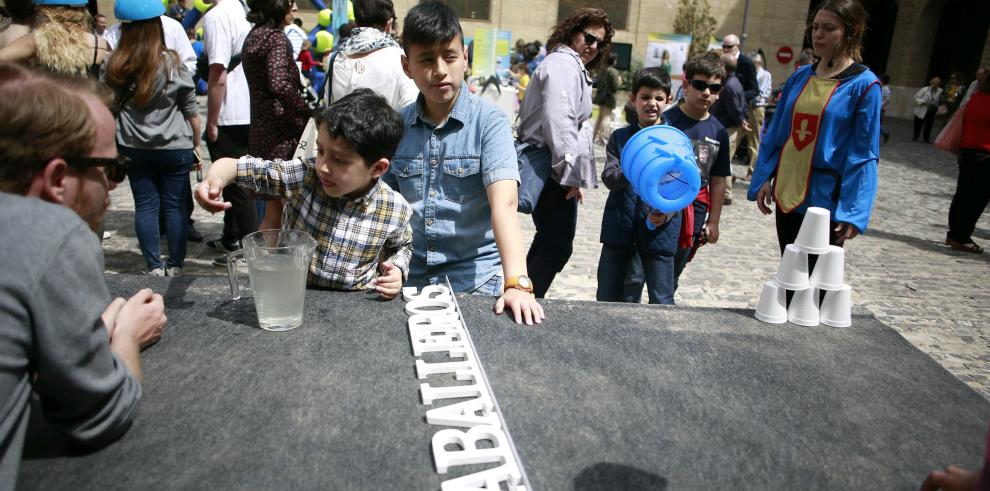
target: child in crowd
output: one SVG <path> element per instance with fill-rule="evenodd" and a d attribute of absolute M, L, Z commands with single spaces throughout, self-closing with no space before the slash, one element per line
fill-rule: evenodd
<path fill-rule="evenodd" d="M 517 89 L 517 99 L 519 104 L 521 104 L 525 97 L 526 88 L 528 87 L 530 79 L 529 73 L 525 62 L 519 61 L 510 66 L 510 72 L 515 82 L 515 85 Z"/>
<path fill-rule="evenodd" d="M 312 68 L 317 65 L 311 53 L 312 45 L 310 39 L 305 39 L 302 44 L 301 50 L 297 60 L 300 64 L 301 71 L 310 81 L 312 84 L 313 80 Z"/>
<path fill-rule="evenodd" d="M 671 83 L 669 75 L 659 67 L 640 69 L 634 76 L 630 97 L 637 115 L 637 123 L 613 131 L 606 146 L 606 162 L 601 177 L 603 182 L 610 191 L 603 215 L 600 239 L 603 245 L 597 275 L 598 279 L 597 300 L 615 302 L 627 300 L 639 303 L 639 295 L 632 295 L 627 299 L 624 290 L 624 281 L 632 261 L 641 261 L 648 288 L 649 304 L 674 304 L 674 262 L 681 222 L 679 213 L 667 214 L 654 211 L 636 194 L 623 174 L 620 163 L 620 155 L 627 141 L 640 129 L 663 122 L 663 113 L 670 101 Z M 629 290 L 641 292 L 642 282 Z M 648 219 L 655 228 L 651 230 L 645 225 Z"/>
<path fill-rule="evenodd" d="M 675 270 L 674 289 L 676 290 L 679 276 L 698 248 L 706 243 L 716 243 L 719 238 L 719 222 L 724 196 L 726 177 L 730 175 L 729 137 L 726 128 L 708 112 L 718 97 L 726 72 L 718 54 L 705 53 L 693 56 L 684 66 L 685 84 L 683 88 L 683 102 L 667 111 L 664 115 L 668 124 L 684 132 L 692 141 L 701 175 L 701 189 L 694 203 L 683 211 L 678 249 L 675 258 Z"/>
<path fill-rule="evenodd" d="M 459 19 L 450 7 L 435 1 L 416 4 L 406 15 L 402 32 L 403 69 L 421 91 L 417 100 L 400 111 L 406 130 L 385 180 L 409 201 L 413 210 L 413 252 L 408 283 L 417 287 L 449 281 L 455 291 L 498 296 L 494 310 L 500 314 L 506 306 L 512 311 L 516 322 L 539 323 L 545 315 L 532 293 L 532 284 L 527 275 L 522 235 L 517 218 L 518 184 L 519 179 L 517 159 L 509 121 L 498 108 L 484 103 L 466 89 L 463 82 L 467 58 Z"/>
<path fill-rule="evenodd" d="M 406 200 L 379 179 L 390 168 L 390 160 L 403 134 L 403 122 L 383 98 L 366 89 L 360 89 L 318 112 L 317 158 L 305 161 L 301 159 L 267 161 L 247 156 L 236 159 L 219 159 L 212 164 L 205 179 L 196 190 L 196 198 L 205 210 L 216 212 L 229 208 L 230 204 L 220 201 L 220 189 L 233 182 L 252 190 L 259 195 L 284 199 L 283 227 L 305 231 L 317 240 L 317 249 L 309 269 L 308 282 L 312 285 L 347 290 L 375 289 L 383 298 L 390 299 L 397 295 L 408 272 L 412 250 L 411 209 Z"/>

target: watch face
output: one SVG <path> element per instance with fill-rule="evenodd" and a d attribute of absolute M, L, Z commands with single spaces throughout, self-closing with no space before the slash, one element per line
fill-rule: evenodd
<path fill-rule="evenodd" d="M 518 283 L 520 287 L 527 288 L 531 288 L 532 286 L 531 280 L 526 276 L 520 276 L 518 279 Z"/>

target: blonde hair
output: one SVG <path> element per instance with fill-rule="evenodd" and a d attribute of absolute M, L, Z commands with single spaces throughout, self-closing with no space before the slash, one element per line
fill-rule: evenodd
<path fill-rule="evenodd" d="M 34 178 L 52 158 L 85 156 L 92 152 L 96 133 L 96 125 L 90 109 L 83 99 L 71 93 L 57 80 L 11 63 L 0 63 L 0 101 L 17 101 L 17 104 L 0 104 L 0 137 L 0 191 L 24 194 Z"/>
<path fill-rule="evenodd" d="M 39 27 L 33 32 L 36 48 L 35 57 L 39 65 L 55 72 L 73 75 L 85 75 L 93 60 L 93 49 L 89 43 L 96 40 L 91 32 L 92 19 L 85 7 L 50 6 L 39 6 Z"/>

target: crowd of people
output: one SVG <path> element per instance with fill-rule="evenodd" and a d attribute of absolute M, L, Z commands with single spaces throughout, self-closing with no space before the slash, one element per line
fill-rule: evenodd
<path fill-rule="evenodd" d="M 609 46 L 615 33 L 604 9 L 578 8 L 552 29 L 546 44 L 523 44 L 511 70 L 523 84 L 515 137 L 509 117 L 467 90 L 468 51 L 457 14 L 442 2 L 420 2 L 406 14 L 400 31 L 391 0 L 354 1 L 354 24 L 323 57 L 325 107 L 312 111 L 301 61 L 308 39 L 294 19 L 295 0 L 215 0 L 203 17 L 202 54 L 197 55 L 182 24 L 184 1 L 165 6 L 160 0 L 116 0 L 114 27 L 93 21 L 81 0 L 36 0 L 36 9 L 9 9 L 13 22 L 0 33 L 0 61 L 20 61 L 0 64 L 0 101 L 0 118 L 9 123 L 0 133 L 0 220 L 10 227 L 0 261 L 17 272 L 2 279 L 4 293 L 0 299 L 13 342 L 0 341 L 0 352 L 20 365 L 0 371 L 0 391 L 16 399 L 0 416 L 0 488 L 15 481 L 31 390 L 41 395 L 42 412 L 77 439 L 99 445 L 125 431 L 140 393 L 139 351 L 160 338 L 165 322 L 162 298 L 149 290 L 111 302 L 102 277 L 101 220 L 114 185 L 128 178 L 135 203 L 135 232 L 150 276 L 181 276 L 194 198 L 205 210 L 224 213 L 223 234 L 207 244 L 224 254 L 239 249 L 243 238 L 259 229 L 290 228 L 308 232 L 318 243 L 308 274 L 309 285 L 355 291 L 375 290 L 384 300 L 396 297 L 403 286 L 423 287 L 448 281 L 456 291 L 493 297 L 495 313 L 507 312 L 517 323 L 539 324 L 547 315 L 540 303 L 570 258 L 584 192 L 601 182 L 610 190 L 602 220 L 597 300 L 639 302 L 645 285 L 650 303 L 673 304 L 679 277 L 702 245 L 719 242 L 722 206 L 732 202 L 730 158 L 745 136 L 749 150 L 748 197 L 763 213 L 775 215 L 779 249 L 794 241 L 808 206 L 827 208 L 833 219 L 830 243 L 841 246 L 867 229 L 875 197 L 886 85 L 860 60 L 866 14 L 858 0 L 825 0 L 806 29 L 814 57 L 790 75 L 776 99 L 775 116 L 765 123 L 766 108 L 775 101 L 762 55 L 744 55 L 738 35 L 725 35 L 721 51 L 696 54 L 686 61 L 680 94 L 674 94 L 668 67 L 644 68 L 631 76 L 632 124 L 608 134 L 608 119 L 592 120 L 592 106 L 611 114 L 621 81 Z M 965 90 L 958 75 L 943 95 L 937 78 L 919 92 L 915 134 L 931 135 L 930 112 L 942 104 L 965 111 L 960 156 L 960 183 L 950 211 L 948 243 L 959 250 L 975 249 L 970 236 L 988 198 L 984 182 L 990 154 L 990 86 L 984 69 L 982 81 Z M 660 123 L 675 127 L 690 138 L 703 186 L 686 209 L 665 213 L 653 209 L 632 189 L 619 164 L 624 146 L 638 130 Z M 212 163 L 193 193 L 188 173 L 201 165 L 203 137 Z M 517 210 L 531 215 L 537 231 L 526 253 Z M 594 139 L 606 139 L 606 162 L 599 176 L 594 157 Z M 196 77 L 206 82 L 206 119 L 202 122 L 196 96 Z M 73 351 L 73 357 L 49 356 L 48 342 Z M 34 316 L 56 302 L 65 307 L 58 316 Z M 164 260 L 159 246 L 163 230 L 169 247 Z M 591 82 L 600 71 L 597 96 Z"/>

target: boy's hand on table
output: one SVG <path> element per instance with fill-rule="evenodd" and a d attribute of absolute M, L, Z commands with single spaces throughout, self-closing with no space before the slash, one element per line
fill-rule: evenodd
<path fill-rule="evenodd" d="M 195 193 L 196 200 L 203 209 L 212 213 L 224 211 L 232 207 L 231 203 L 222 201 L 221 194 L 224 184 L 222 180 L 208 176 L 204 181 L 197 186 Z"/>
<path fill-rule="evenodd" d="M 390 262 L 387 261 L 380 264 L 380 276 L 374 280 L 375 289 L 383 299 L 391 300 L 397 296 L 401 289 L 402 283 L 402 274 L 401 270 Z"/>
<path fill-rule="evenodd" d="M 537 301 L 533 294 L 514 288 L 508 288 L 496 302 L 494 311 L 496 315 L 501 315 L 506 307 L 512 312 L 515 322 L 521 324 L 524 320 L 527 325 L 540 324 L 545 317 L 544 309 Z"/>

